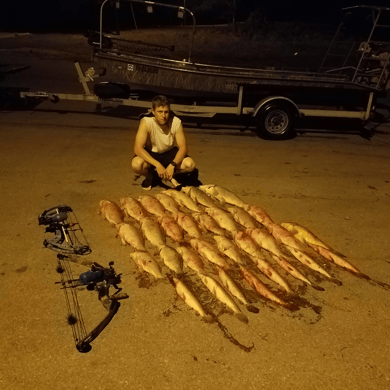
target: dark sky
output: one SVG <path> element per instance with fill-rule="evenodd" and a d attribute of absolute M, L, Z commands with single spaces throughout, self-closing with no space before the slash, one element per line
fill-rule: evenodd
<path fill-rule="evenodd" d="M 99 7 L 95 5 L 97 0 L 8 0 L 3 2 L 0 14 L 0 31 L 16 29 L 20 30 L 39 29 L 48 31 L 59 29 L 65 29 L 70 30 L 88 26 L 93 18 L 98 21 Z M 245 20 L 249 12 L 259 6 L 264 7 L 268 21 L 291 21 L 296 20 L 327 23 L 334 23 L 340 20 L 340 9 L 344 7 L 361 4 L 384 6 L 390 7 L 390 0 L 329 0 L 325 1 L 315 0 L 236 0 L 239 19 Z M 198 20 L 202 21 L 202 16 L 206 19 L 211 20 L 215 19 L 221 22 L 221 11 L 217 9 L 209 11 L 208 15 L 196 15 Z M 145 5 L 136 5 L 134 9 L 138 7 L 137 18 L 142 25 L 142 14 L 146 15 Z M 162 3 L 183 5 L 185 0 L 158 0 Z M 186 0 L 186 5 L 194 9 L 201 0 Z M 107 4 L 105 7 L 108 11 L 110 8 Z M 127 20 L 132 16 L 127 14 Z M 205 2 L 213 0 L 202 0 Z"/>

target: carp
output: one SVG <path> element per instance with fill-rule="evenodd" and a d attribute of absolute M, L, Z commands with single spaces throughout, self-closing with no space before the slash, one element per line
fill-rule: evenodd
<path fill-rule="evenodd" d="M 170 196 L 166 194 L 160 193 L 158 194 L 155 195 L 155 196 L 167 211 L 174 213 L 181 211 L 180 210 L 178 203 Z"/>
<path fill-rule="evenodd" d="M 297 239 L 286 229 L 280 225 L 279 225 L 275 223 L 271 223 L 266 226 L 271 235 L 279 242 L 283 244 L 298 250 L 303 251 L 308 250 L 308 245 L 304 244 Z"/>
<path fill-rule="evenodd" d="M 183 271 L 183 263 L 182 259 L 180 255 L 175 249 L 170 246 L 166 245 L 160 247 L 159 253 L 164 263 L 169 269 L 173 271 L 177 274 L 181 274 Z"/>
<path fill-rule="evenodd" d="M 217 245 L 218 250 L 225 255 L 231 259 L 236 263 L 244 265 L 246 263 L 242 260 L 240 251 L 238 247 L 228 238 L 224 236 L 218 235 L 216 235 L 213 237 Z"/>
<path fill-rule="evenodd" d="M 191 239 L 190 242 L 191 246 L 205 259 L 210 262 L 215 264 L 224 269 L 231 268 L 227 262 L 224 258 L 212 244 L 202 239 Z"/>
<path fill-rule="evenodd" d="M 137 251 L 146 251 L 144 239 L 136 227 L 129 223 L 124 222 L 116 226 L 118 229 L 118 235 L 121 239 L 121 240 L 124 245 L 128 244 L 133 247 Z"/>
<path fill-rule="evenodd" d="M 256 275 L 246 268 L 240 265 L 240 269 L 242 273 L 244 278 L 247 282 L 252 288 L 254 290 L 262 296 L 279 304 L 286 307 L 290 305 L 289 304 L 278 297 L 263 283 L 260 280 Z"/>
<path fill-rule="evenodd" d="M 190 215 L 180 212 L 173 215 L 176 221 L 179 225 L 190 237 L 195 238 L 200 238 L 202 234 L 196 222 Z"/>
<path fill-rule="evenodd" d="M 197 252 L 191 248 L 189 248 L 182 246 L 180 246 L 176 248 L 177 252 L 181 255 L 184 262 L 187 267 L 192 269 L 193 270 L 198 273 L 205 273 L 203 261 L 202 260 L 199 256 Z"/>
<path fill-rule="evenodd" d="M 318 246 L 321 246 L 329 250 L 333 250 L 329 246 L 322 241 L 311 232 L 307 229 L 300 225 L 294 222 L 289 222 L 287 223 L 281 223 L 282 228 L 283 227 L 291 233 L 300 241 L 303 243 L 310 244 L 314 244 Z"/>
<path fill-rule="evenodd" d="M 166 244 L 166 239 L 165 235 L 162 231 L 159 224 L 149 217 L 147 217 L 142 219 L 140 223 L 142 231 L 145 237 L 150 243 L 159 248 L 160 247 Z"/>
<path fill-rule="evenodd" d="M 369 279 L 369 277 L 360 271 L 348 261 L 344 258 L 342 257 L 338 254 L 328 249 L 318 245 L 312 244 L 309 245 L 317 252 L 328 260 L 339 266 L 344 268 L 366 279 Z"/>
<path fill-rule="evenodd" d="M 270 232 L 276 240 L 284 244 L 285 246 L 295 258 L 301 262 L 301 263 L 333 280 L 331 275 L 318 264 L 309 256 L 305 253 L 306 247 L 298 240 L 294 237 L 291 233 L 281 226 L 274 223 L 267 226 L 267 227 Z"/>
<path fill-rule="evenodd" d="M 248 254 L 252 256 L 255 256 L 262 257 L 260 250 L 256 245 L 249 235 L 242 231 L 237 231 L 233 233 L 233 237 L 234 241 L 241 250 Z"/>
<path fill-rule="evenodd" d="M 274 259 L 279 265 L 279 266 L 295 278 L 302 281 L 315 288 L 320 289 L 319 287 L 315 287 L 300 271 L 293 266 L 285 259 L 285 255 L 280 249 L 276 241 L 269 233 L 258 228 L 250 228 L 245 231 L 251 238 L 254 242 L 262 248 L 268 251 Z"/>
<path fill-rule="evenodd" d="M 183 206 L 192 211 L 198 212 L 202 211 L 200 209 L 192 199 L 188 195 L 183 192 L 172 189 L 168 189 L 161 192 L 163 193 L 170 196 L 178 203 L 182 206 Z"/>
<path fill-rule="evenodd" d="M 221 284 L 212 277 L 204 274 L 197 274 L 205 285 L 215 297 L 233 311 L 234 315 L 241 321 L 248 324 L 248 319 L 241 311 L 238 306 L 228 292 L 223 288 Z"/>
<path fill-rule="evenodd" d="M 225 229 L 229 232 L 232 233 L 237 230 L 238 230 L 238 226 L 231 215 L 226 211 L 222 209 L 217 207 L 212 207 L 214 208 L 207 208 L 205 209 L 206 213 L 212 217 L 218 224 L 221 228 Z"/>
<path fill-rule="evenodd" d="M 140 269 L 143 270 L 152 275 L 157 279 L 162 279 L 163 277 L 160 267 L 156 260 L 153 258 L 149 252 L 139 251 L 137 251 L 132 253 L 131 252 L 130 256 L 135 262 Z"/>
<path fill-rule="evenodd" d="M 191 197 L 191 199 L 200 204 L 206 207 L 218 207 L 218 205 L 207 195 L 203 191 L 196 187 L 190 186 L 186 186 L 188 187 L 183 187 L 182 191 Z"/>
<path fill-rule="evenodd" d="M 245 232 L 239 231 L 235 232 L 233 236 L 235 241 L 240 248 L 247 253 L 260 271 L 271 280 L 280 286 L 288 292 L 291 293 L 292 291 L 288 284 L 281 276 L 266 260 L 263 254 L 250 237 Z"/>
<path fill-rule="evenodd" d="M 101 214 L 105 220 L 106 219 L 111 225 L 116 227 L 116 226 L 124 222 L 124 218 L 125 216 L 123 210 L 114 202 L 107 200 L 101 200 L 99 204 L 100 208 L 98 214 Z"/>
<path fill-rule="evenodd" d="M 258 222 L 266 226 L 273 223 L 273 221 L 270 217 L 264 210 L 257 206 L 248 204 L 243 207 L 245 211 L 246 211 Z"/>
<path fill-rule="evenodd" d="M 165 216 L 158 218 L 158 221 L 165 232 L 166 235 L 172 239 L 177 242 L 183 242 L 184 240 L 184 232 L 181 226 L 177 224 L 177 223 L 174 218 L 173 218 L 169 216 Z"/>
<path fill-rule="evenodd" d="M 246 306 L 247 310 L 251 312 L 258 313 L 259 309 L 251 305 L 250 303 L 242 292 L 225 270 L 221 269 L 220 269 L 218 273 L 219 279 L 220 279 L 223 286 L 225 288 L 236 298 L 244 305 Z"/>
<path fill-rule="evenodd" d="M 290 223 L 282 223 L 281 226 L 288 230 L 291 233 L 301 242 L 307 244 L 317 252 L 328 260 L 339 266 L 340 266 L 364 278 L 368 278 L 368 276 L 364 274 L 346 260 L 345 256 L 335 251 L 330 247 L 322 241 L 306 228 L 296 223 Z"/>
<path fill-rule="evenodd" d="M 246 211 L 243 208 L 235 206 L 231 206 L 233 207 L 228 207 L 228 211 L 232 214 L 235 221 L 241 225 L 247 228 L 255 228 L 257 227 L 256 220 Z"/>
<path fill-rule="evenodd" d="M 184 283 L 184 282 L 174 277 L 172 279 L 174 282 L 176 291 L 179 296 L 187 305 L 198 313 L 202 318 L 206 322 L 213 322 L 213 318 L 206 313 L 202 306 L 199 302 L 194 295 Z"/>
<path fill-rule="evenodd" d="M 221 235 L 225 235 L 226 231 L 220 227 L 216 221 L 210 216 L 206 213 L 194 213 L 193 216 L 194 218 L 199 224 L 202 228 L 211 232 L 215 234 Z"/>
<path fill-rule="evenodd" d="M 140 202 L 145 209 L 150 213 L 156 216 L 160 217 L 166 215 L 165 213 L 165 209 L 161 203 L 154 197 L 149 195 L 145 195 L 139 197 Z"/>
<path fill-rule="evenodd" d="M 122 208 L 127 216 L 139 221 L 143 218 L 148 216 L 148 212 L 144 209 L 139 201 L 131 197 L 125 197 L 120 199 L 120 202 L 122 206 Z"/>
<path fill-rule="evenodd" d="M 213 198 L 215 198 L 223 204 L 227 204 L 226 203 L 234 205 L 241 207 L 244 207 L 246 203 L 244 202 L 237 196 L 232 192 L 222 187 L 215 185 L 202 185 L 198 187 L 207 194 Z"/>

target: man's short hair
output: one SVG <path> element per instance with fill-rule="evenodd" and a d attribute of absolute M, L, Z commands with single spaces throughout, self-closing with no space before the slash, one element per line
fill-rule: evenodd
<path fill-rule="evenodd" d="M 169 108 L 170 108 L 170 104 L 168 99 L 165 96 L 161 95 L 157 95 L 159 96 L 155 96 L 152 100 L 152 106 L 153 110 L 160 106 L 166 106 Z"/>

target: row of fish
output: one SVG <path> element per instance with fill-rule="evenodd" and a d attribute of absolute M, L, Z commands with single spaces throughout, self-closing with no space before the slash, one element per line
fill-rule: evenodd
<path fill-rule="evenodd" d="M 104 200 L 100 202 L 100 212 L 118 231 L 118 235 L 124 244 L 128 244 L 135 250 L 130 255 L 140 269 L 146 271 L 157 279 L 163 278 L 160 265 L 146 248 L 145 239 L 157 250 L 162 261 L 175 274 L 169 278 L 174 285 L 179 296 L 206 320 L 212 319 L 180 277 L 183 272 L 183 263 L 193 271 L 218 300 L 224 303 L 240 320 L 247 322 L 247 318 L 233 299 L 233 296 L 250 311 L 258 312 L 257 308 L 250 303 L 229 273 L 232 268 L 239 269 L 243 279 L 259 294 L 285 307 L 290 305 L 280 298 L 267 287 L 250 267 L 246 259 L 259 271 L 287 293 L 293 293 L 291 286 L 269 262 L 263 252 L 268 253 L 283 270 L 295 278 L 317 289 L 324 290 L 313 283 L 299 270 L 289 262 L 281 246 L 304 265 L 332 280 L 335 279 L 309 255 L 314 252 L 360 276 L 366 277 L 347 261 L 344 256 L 335 251 L 320 240 L 309 231 L 296 223 L 288 223 L 276 224 L 267 213 L 258 206 L 247 204 L 230 191 L 215 185 L 195 187 L 184 187 L 182 191 L 172 189 L 166 190 L 154 196 L 146 195 L 138 198 L 126 197 L 120 199 L 121 208 L 114 202 Z M 125 215 L 139 223 L 140 230 L 133 223 L 125 222 Z M 211 272 L 207 272 L 203 261 L 211 265 Z M 167 244 L 167 236 L 174 244 Z M 212 273 L 219 274 L 217 279 Z"/>

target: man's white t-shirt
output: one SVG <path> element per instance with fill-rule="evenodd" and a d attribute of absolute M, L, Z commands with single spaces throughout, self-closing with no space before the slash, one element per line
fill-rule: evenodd
<path fill-rule="evenodd" d="M 154 117 L 144 117 L 143 119 L 147 125 L 148 139 L 145 146 L 146 149 L 156 153 L 162 153 L 171 150 L 175 145 L 175 136 L 180 126 L 181 121 L 178 117 L 174 116 L 170 127 L 170 131 L 166 134 L 161 128 L 156 121 Z"/>

